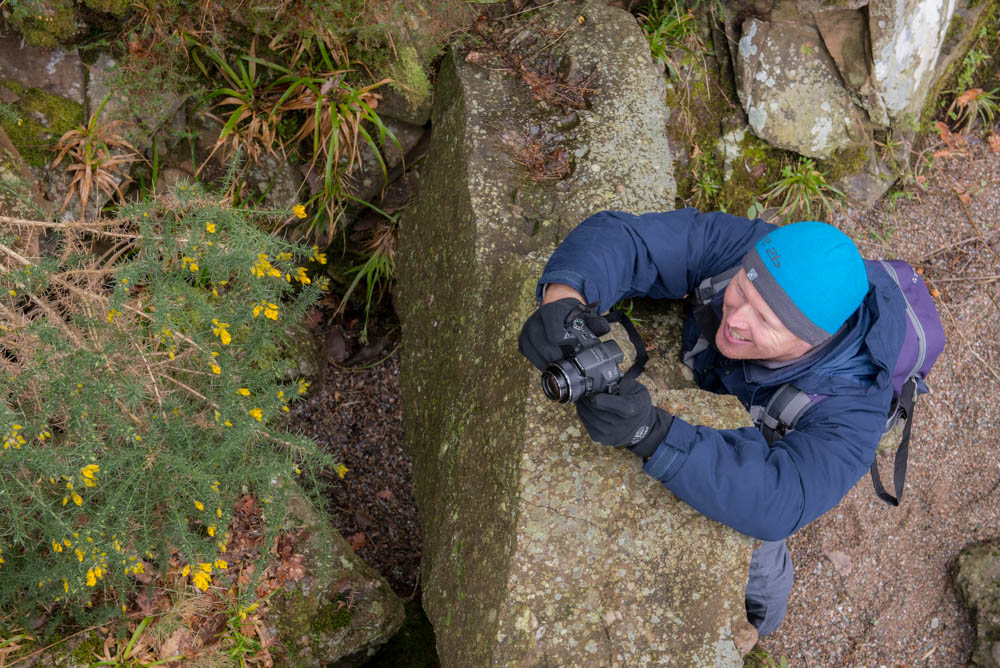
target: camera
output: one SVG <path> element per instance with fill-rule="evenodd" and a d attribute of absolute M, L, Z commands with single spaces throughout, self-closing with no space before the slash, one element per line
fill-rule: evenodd
<path fill-rule="evenodd" d="M 615 392 L 623 375 L 619 367 L 624 357 L 621 349 L 615 341 L 601 341 L 587 326 L 583 317 L 578 315 L 567 321 L 564 337 L 560 344 L 565 356 L 562 360 L 548 364 L 541 376 L 541 383 L 544 393 L 550 400 L 562 403 L 576 402 L 580 399 L 602 392 Z"/>

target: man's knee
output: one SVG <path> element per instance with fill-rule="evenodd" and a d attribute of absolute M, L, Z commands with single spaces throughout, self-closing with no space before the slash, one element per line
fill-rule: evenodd
<path fill-rule="evenodd" d="M 792 563 L 786 543 L 782 541 L 764 542 L 752 555 L 746 592 L 746 603 L 748 620 L 758 629 L 759 635 L 763 636 L 777 629 L 784 617 L 787 610 L 787 602 L 794 580 Z"/>

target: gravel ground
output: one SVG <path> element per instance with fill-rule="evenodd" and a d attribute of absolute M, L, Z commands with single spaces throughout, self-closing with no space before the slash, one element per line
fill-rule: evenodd
<path fill-rule="evenodd" d="M 972 650 L 973 628 L 953 589 L 950 573 L 960 550 L 969 543 L 1000 538 L 1000 461 L 996 433 L 1000 410 L 996 399 L 1000 377 L 1000 294 L 1000 156 L 982 140 L 971 138 L 967 147 L 924 171 L 926 191 L 863 212 L 842 211 L 834 221 L 857 240 L 864 256 L 905 260 L 923 270 L 930 286 L 940 291 L 939 305 L 948 342 L 928 380 L 933 392 L 918 401 L 910 448 L 910 462 L 902 505 L 896 509 L 877 500 L 867 474 L 838 506 L 788 540 L 797 573 L 784 625 L 759 643 L 774 659 L 787 658 L 790 666 L 965 666 Z M 891 490 L 891 454 L 879 456 L 883 480 Z"/>

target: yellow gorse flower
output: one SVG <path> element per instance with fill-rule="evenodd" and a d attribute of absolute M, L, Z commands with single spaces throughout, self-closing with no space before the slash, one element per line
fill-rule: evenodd
<path fill-rule="evenodd" d="M 296 278 L 301 284 L 307 285 L 311 283 L 311 281 L 307 275 L 307 270 L 303 267 L 297 267 Z"/>
<path fill-rule="evenodd" d="M 194 500 L 194 506 L 198 509 L 196 510 L 203 511 L 204 507 L 203 503 L 197 500 Z"/>
<path fill-rule="evenodd" d="M 262 422 L 262 408 L 253 408 L 248 411 L 250 416 L 251 416 L 259 422 Z"/>
<path fill-rule="evenodd" d="M 265 276 L 280 277 L 282 276 L 282 272 L 271 264 L 267 254 L 261 253 L 258 256 L 258 260 L 251 269 L 251 273 L 255 276 L 260 278 Z"/>
<path fill-rule="evenodd" d="M 231 341 L 231 334 L 226 330 L 230 327 L 229 323 L 220 322 L 214 318 L 212 320 L 212 324 L 215 325 L 212 330 L 213 334 L 217 336 L 221 341 L 223 345 L 228 345 Z"/>
<path fill-rule="evenodd" d="M 196 588 L 202 591 L 207 591 L 208 586 L 211 584 L 211 577 L 208 573 L 201 571 L 196 571 L 191 577 L 192 582 Z"/>
<path fill-rule="evenodd" d="M 214 223 L 210 222 L 206 222 L 206 229 L 209 233 L 214 234 L 216 230 L 216 226 Z"/>
<path fill-rule="evenodd" d="M 277 321 L 278 317 L 278 307 L 276 304 L 265 301 L 267 300 L 263 300 L 254 306 L 253 313 L 254 318 L 257 318 L 262 311 L 266 318 Z"/>
<path fill-rule="evenodd" d="M 307 215 L 304 205 L 300 204 L 296 204 L 298 205 L 293 206 L 292 210 L 295 216 L 300 219 L 304 219 Z"/>
<path fill-rule="evenodd" d="M 327 262 L 327 257 L 325 253 L 319 251 L 318 246 L 313 246 L 312 251 L 312 258 L 320 264 L 325 265 Z"/>
<path fill-rule="evenodd" d="M 238 394 L 245 396 L 250 396 L 250 392 L 248 388 L 239 388 L 237 391 Z"/>
<path fill-rule="evenodd" d="M 334 470 L 341 479 L 343 479 L 348 471 L 347 467 L 342 464 L 339 464 L 334 467 Z"/>

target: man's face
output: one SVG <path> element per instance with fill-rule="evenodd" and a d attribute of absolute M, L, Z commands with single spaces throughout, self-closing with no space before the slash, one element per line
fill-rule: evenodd
<path fill-rule="evenodd" d="M 715 345 L 723 355 L 731 359 L 750 359 L 776 361 L 788 361 L 804 355 L 812 346 L 794 335 L 776 316 L 747 277 L 745 270 L 741 269 L 729 284 L 724 295 L 722 321 L 715 338 Z"/>

